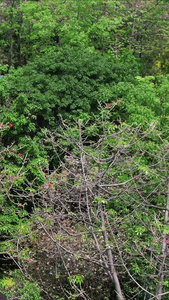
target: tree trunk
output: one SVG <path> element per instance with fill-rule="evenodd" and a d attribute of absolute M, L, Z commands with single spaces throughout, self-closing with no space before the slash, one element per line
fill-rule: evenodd
<path fill-rule="evenodd" d="M 107 250 L 107 256 L 109 263 L 109 269 L 112 276 L 115 287 L 115 288 L 117 295 L 117 299 L 120 300 L 125 300 L 125 298 L 122 292 L 122 291 L 119 279 L 117 274 L 116 269 L 114 265 L 114 261 L 112 252 L 110 247 L 109 246 L 109 242 L 107 234 L 106 229 L 102 231 L 103 237 L 105 244 L 105 245 L 108 249 Z M 105 224 L 104 215 L 103 216 L 103 211 L 101 210 L 102 227 L 104 228 Z"/>
<path fill-rule="evenodd" d="M 165 264 L 167 257 L 168 252 L 167 245 L 167 235 L 165 231 L 164 231 L 162 239 L 162 254 L 159 269 L 158 279 L 158 283 L 156 292 L 156 296 L 158 300 L 161 300 L 162 298 L 162 288 L 164 277 Z M 169 180 L 168 178 L 167 191 L 167 199 L 165 215 L 164 225 L 168 225 L 169 209 Z"/>
<path fill-rule="evenodd" d="M 10 38 L 10 48 L 8 60 L 8 69 L 10 69 L 12 65 L 13 61 L 13 34 L 11 29 Z"/>

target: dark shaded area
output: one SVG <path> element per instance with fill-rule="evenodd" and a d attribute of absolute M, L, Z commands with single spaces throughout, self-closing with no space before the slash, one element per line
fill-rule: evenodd
<path fill-rule="evenodd" d="M 0 300 L 7 300 L 7 297 L 3 294 L 0 292 Z"/>
<path fill-rule="evenodd" d="M 14 260 L 6 253 L 1 253 L 0 256 L 0 270 L 3 270 L 1 271 L 9 269 L 11 270 L 18 269 L 18 267 Z M 1 300 L 1 297 L 0 299 Z"/>

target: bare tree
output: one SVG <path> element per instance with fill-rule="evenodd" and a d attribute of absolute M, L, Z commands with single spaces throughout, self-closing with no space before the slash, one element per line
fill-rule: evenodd
<path fill-rule="evenodd" d="M 101 133 L 95 134 L 95 140 L 90 138 L 92 128 L 85 126 L 79 121 L 76 127 L 70 128 L 65 124 L 60 134 L 46 131 L 46 136 L 43 142 L 53 145 L 54 156 L 58 159 L 58 168 L 53 170 L 42 166 L 42 170 L 46 183 L 35 191 L 30 193 L 30 189 L 20 190 L 11 184 L 9 190 L 13 189 L 17 198 L 30 200 L 34 210 L 30 217 L 30 234 L 25 236 L 20 232 L 16 241 L 17 252 L 13 252 L 24 274 L 31 274 L 32 280 L 38 278 L 43 287 L 45 299 L 53 299 L 53 295 L 60 295 L 65 298 L 92 299 L 100 297 L 100 293 L 111 291 L 111 296 L 119 300 L 131 298 L 136 299 L 161 299 L 168 295 L 167 289 L 162 290 L 164 282 L 168 275 L 167 231 L 165 227 L 168 226 L 168 191 L 166 187 L 168 183 L 168 145 L 159 133 L 155 133 L 161 148 L 149 149 L 149 140 L 154 145 L 151 140 L 152 128 L 143 133 L 141 128 L 125 127 L 110 127 L 105 121 L 102 127 Z M 29 257 L 24 258 L 21 254 L 24 250 L 25 245 L 30 248 Z M 165 226 L 163 229 L 163 217 L 165 211 Z M 32 188 L 34 182 L 26 182 Z M 128 292 L 126 285 L 131 288 Z"/>

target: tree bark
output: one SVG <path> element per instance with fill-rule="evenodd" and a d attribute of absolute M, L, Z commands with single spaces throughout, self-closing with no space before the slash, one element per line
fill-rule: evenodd
<path fill-rule="evenodd" d="M 167 257 L 168 252 L 167 245 L 167 235 L 165 231 L 164 231 L 162 239 L 162 254 L 159 269 L 158 279 L 158 283 L 156 292 L 156 296 L 158 300 L 161 300 L 162 298 L 162 288 L 164 277 L 165 264 Z M 166 205 L 165 216 L 164 225 L 168 225 L 169 209 L 169 179 L 168 177 L 167 192 L 167 198 Z"/>
<path fill-rule="evenodd" d="M 114 261 L 112 251 L 110 247 L 109 246 L 109 242 L 107 234 L 106 229 L 102 231 L 104 241 L 107 248 L 107 257 L 109 262 L 109 266 L 110 272 L 112 276 L 115 287 L 115 288 L 117 295 L 117 299 L 120 300 L 125 300 L 125 298 L 122 292 L 122 291 L 120 283 L 115 266 L 114 265 Z M 103 212 L 101 209 L 102 228 L 103 227 L 105 226 L 105 222 Z"/>

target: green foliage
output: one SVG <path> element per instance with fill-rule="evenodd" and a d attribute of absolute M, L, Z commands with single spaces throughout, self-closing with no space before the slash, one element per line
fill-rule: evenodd
<path fill-rule="evenodd" d="M 76 274 L 77 275 L 73 275 L 68 278 L 71 284 L 72 283 L 73 283 L 81 285 L 83 283 L 84 279 L 84 275 Z"/>
<path fill-rule="evenodd" d="M 39 300 L 43 299 L 40 295 L 40 291 L 41 291 L 39 287 L 34 283 L 29 282 L 27 281 L 24 286 L 24 287 L 20 289 L 20 292 L 22 296 L 21 295 L 21 300 Z"/>
<path fill-rule="evenodd" d="M 8 206 L 3 210 L 3 214 L 1 217 L 1 227 L 0 232 L 2 236 L 4 234 L 9 240 L 14 236 L 18 236 L 17 230 L 22 230 L 23 227 L 27 225 L 24 224 L 28 222 L 27 221 L 26 217 L 28 216 L 28 212 L 27 211 L 23 209 L 19 209 L 20 205 L 19 201 L 15 206 L 13 205 L 9 210 Z M 18 209 L 17 207 L 18 205 Z"/>
<path fill-rule="evenodd" d="M 6 277 L 1 280 L 0 281 L 0 287 L 3 289 L 7 288 L 6 289 L 13 287 L 15 283 L 12 278 L 8 277 Z"/>
<path fill-rule="evenodd" d="M 7 113 L 5 109 L 1 116 L 3 123 L 12 122 L 14 125 L 12 129 L 6 128 L 3 133 L 3 139 L 8 142 L 14 139 L 20 139 L 24 136 L 23 145 L 26 137 L 29 144 L 36 148 L 35 152 L 39 151 L 35 144 L 33 146 L 34 140 L 36 143 L 38 138 L 34 139 L 35 135 L 41 135 L 42 128 L 46 127 L 54 129 L 58 123 L 60 115 L 68 119 L 77 118 L 84 113 L 88 113 L 92 110 L 94 114 L 97 110 L 98 101 L 104 102 L 111 101 L 112 94 L 111 87 L 121 81 L 131 80 L 137 72 L 135 68 L 131 71 L 127 71 L 128 67 L 128 63 L 120 62 L 114 62 L 110 59 L 99 54 L 83 51 L 71 47 L 60 50 L 52 55 L 44 55 L 26 66 L 15 71 L 11 70 L 10 74 L 6 78 L 3 84 L 8 86 L 8 104 L 10 101 L 10 106 Z M 108 97 L 105 93 L 105 87 L 111 91 Z M 2 100 L 4 102 L 6 97 L 5 93 Z"/>
<path fill-rule="evenodd" d="M 9 277 L 6 276 L 1 279 L 0 282 L 0 287 L 2 291 L 5 290 L 5 293 L 8 298 L 13 297 L 15 297 L 14 296 L 23 300 L 41 300 L 43 299 L 40 294 L 41 294 L 41 290 L 36 283 L 31 282 L 25 279 L 21 273 L 17 270 L 15 270 L 13 276 Z"/>
<path fill-rule="evenodd" d="M 1 243 L 0 250 L 14 258 L 26 275 L 31 274 L 26 281 L 19 271 L 10 272 L 6 270 L 0 281 L 0 286 L 8 298 L 40 300 L 48 294 L 52 299 L 78 299 L 83 292 L 92 299 L 115 299 L 114 287 L 110 281 L 102 258 L 107 259 L 106 252 L 110 248 L 127 300 L 136 296 L 138 300 L 146 297 L 144 290 L 148 290 L 155 294 L 158 281 L 159 265 L 162 259 L 161 246 L 168 238 L 169 228 L 168 223 L 164 225 L 168 171 L 169 82 L 168 43 L 168 1 L 132 1 L 98 0 L 70 1 L 56 0 L 26 1 L 8 1 L 1 6 L 0 41 L 0 73 L 5 75 L 0 78 L 0 148 L 1 170 L 0 183 Z M 168 291 L 167 271 L 168 259 L 165 260 L 166 267 L 164 271 L 163 290 Z M 42 291 L 36 283 L 38 277 L 43 285 Z M 138 286 L 131 280 L 132 276 L 138 282 Z M 144 288 L 139 291 L 139 284 Z M 106 232 L 108 240 L 104 241 Z"/>
<path fill-rule="evenodd" d="M 168 24 L 168 17 L 166 13 L 168 6 L 164 0 L 154 5 L 154 1 L 147 1 L 136 3 L 132 1 L 129 2 L 125 0 L 119 1 L 115 0 L 107 1 L 100 0 L 94 1 L 85 0 L 81 2 L 71 0 L 64 2 L 60 0 L 23 1 L 19 0 L 1 7 L 1 11 L 3 18 L 0 27 L 0 32 L 1 40 L 0 45 L 3 56 L 4 63 L 8 62 L 9 67 L 21 65 L 45 52 L 50 53 L 58 47 L 70 46 L 77 47 L 81 49 L 87 49 L 92 52 L 94 50 L 110 55 L 117 58 L 127 48 L 136 56 L 141 57 L 143 73 L 147 72 L 158 71 L 151 66 L 157 64 L 161 64 L 160 70 L 167 70 L 168 44 L 167 36 L 169 31 Z"/>

